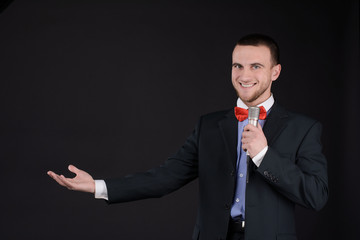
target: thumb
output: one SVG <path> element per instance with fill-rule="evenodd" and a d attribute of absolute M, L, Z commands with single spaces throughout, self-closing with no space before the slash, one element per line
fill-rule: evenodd
<path fill-rule="evenodd" d="M 69 171 L 73 172 L 73 173 L 77 174 L 81 171 L 73 165 L 69 165 L 68 167 Z"/>

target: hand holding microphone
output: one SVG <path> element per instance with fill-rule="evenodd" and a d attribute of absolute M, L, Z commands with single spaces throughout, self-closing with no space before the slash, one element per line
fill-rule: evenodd
<path fill-rule="evenodd" d="M 244 131 L 242 135 L 242 148 L 246 151 L 247 155 L 251 157 L 251 158 L 255 156 L 262 150 L 267 146 L 267 141 L 265 136 L 260 125 L 258 122 L 259 118 L 260 108 L 256 107 L 249 107 L 248 112 L 248 119 L 249 125 L 245 126 Z"/>
<path fill-rule="evenodd" d="M 260 110 L 260 108 L 258 107 L 249 107 L 248 112 L 248 124 L 250 124 L 256 127 L 257 127 L 259 118 Z M 247 150 L 245 155 L 250 156 L 249 152 Z"/>
<path fill-rule="evenodd" d="M 249 169 L 250 157 L 253 158 L 258 153 L 265 147 L 267 146 L 267 141 L 262 131 L 261 127 L 258 123 L 260 112 L 260 108 L 258 107 L 249 107 L 248 112 L 248 124 L 249 125 L 245 126 L 244 131 L 242 135 L 242 147 L 246 153 L 247 157 L 246 162 L 247 160 L 247 166 L 246 183 L 250 182 L 249 181 Z"/>

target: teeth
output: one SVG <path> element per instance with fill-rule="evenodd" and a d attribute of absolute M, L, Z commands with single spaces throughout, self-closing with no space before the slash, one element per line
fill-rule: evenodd
<path fill-rule="evenodd" d="M 253 86 L 256 84 L 244 84 L 240 83 L 243 87 L 248 88 Z"/>

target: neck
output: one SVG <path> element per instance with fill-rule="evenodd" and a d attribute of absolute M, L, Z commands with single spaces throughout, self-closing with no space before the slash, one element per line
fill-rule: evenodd
<path fill-rule="evenodd" d="M 267 112 L 270 109 L 274 103 L 274 99 L 272 94 L 270 94 L 270 96 L 264 101 L 258 101 L 250 103 L 246 102 L 246 103 L 241 100 L 239 97 L 237 101 L 237 106 L 243 108 L 245 108 L 257 106 L 264 106 Z"/>

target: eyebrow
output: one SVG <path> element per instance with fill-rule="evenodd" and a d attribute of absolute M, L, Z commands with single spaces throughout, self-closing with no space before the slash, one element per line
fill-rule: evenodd
<path fill-rule="evenodd" d="M 258 65 L 264 67 L 265 67 L 265 65 L 260 63 L 254 62 L 256 63 L 252 63 L 249 65 L 253 66 Z M 232 66 L 236 66 L 237 65 L 242 66 L 244 65 L 235 62 L 235 63 L 232 64 Z"/>
<path fill-rule="evenodd" d="M 263 67 L 265 67 L 263 64 L 259 63 L 254 63 L 250 64 L 252 66 L 259 65 Z"/>

